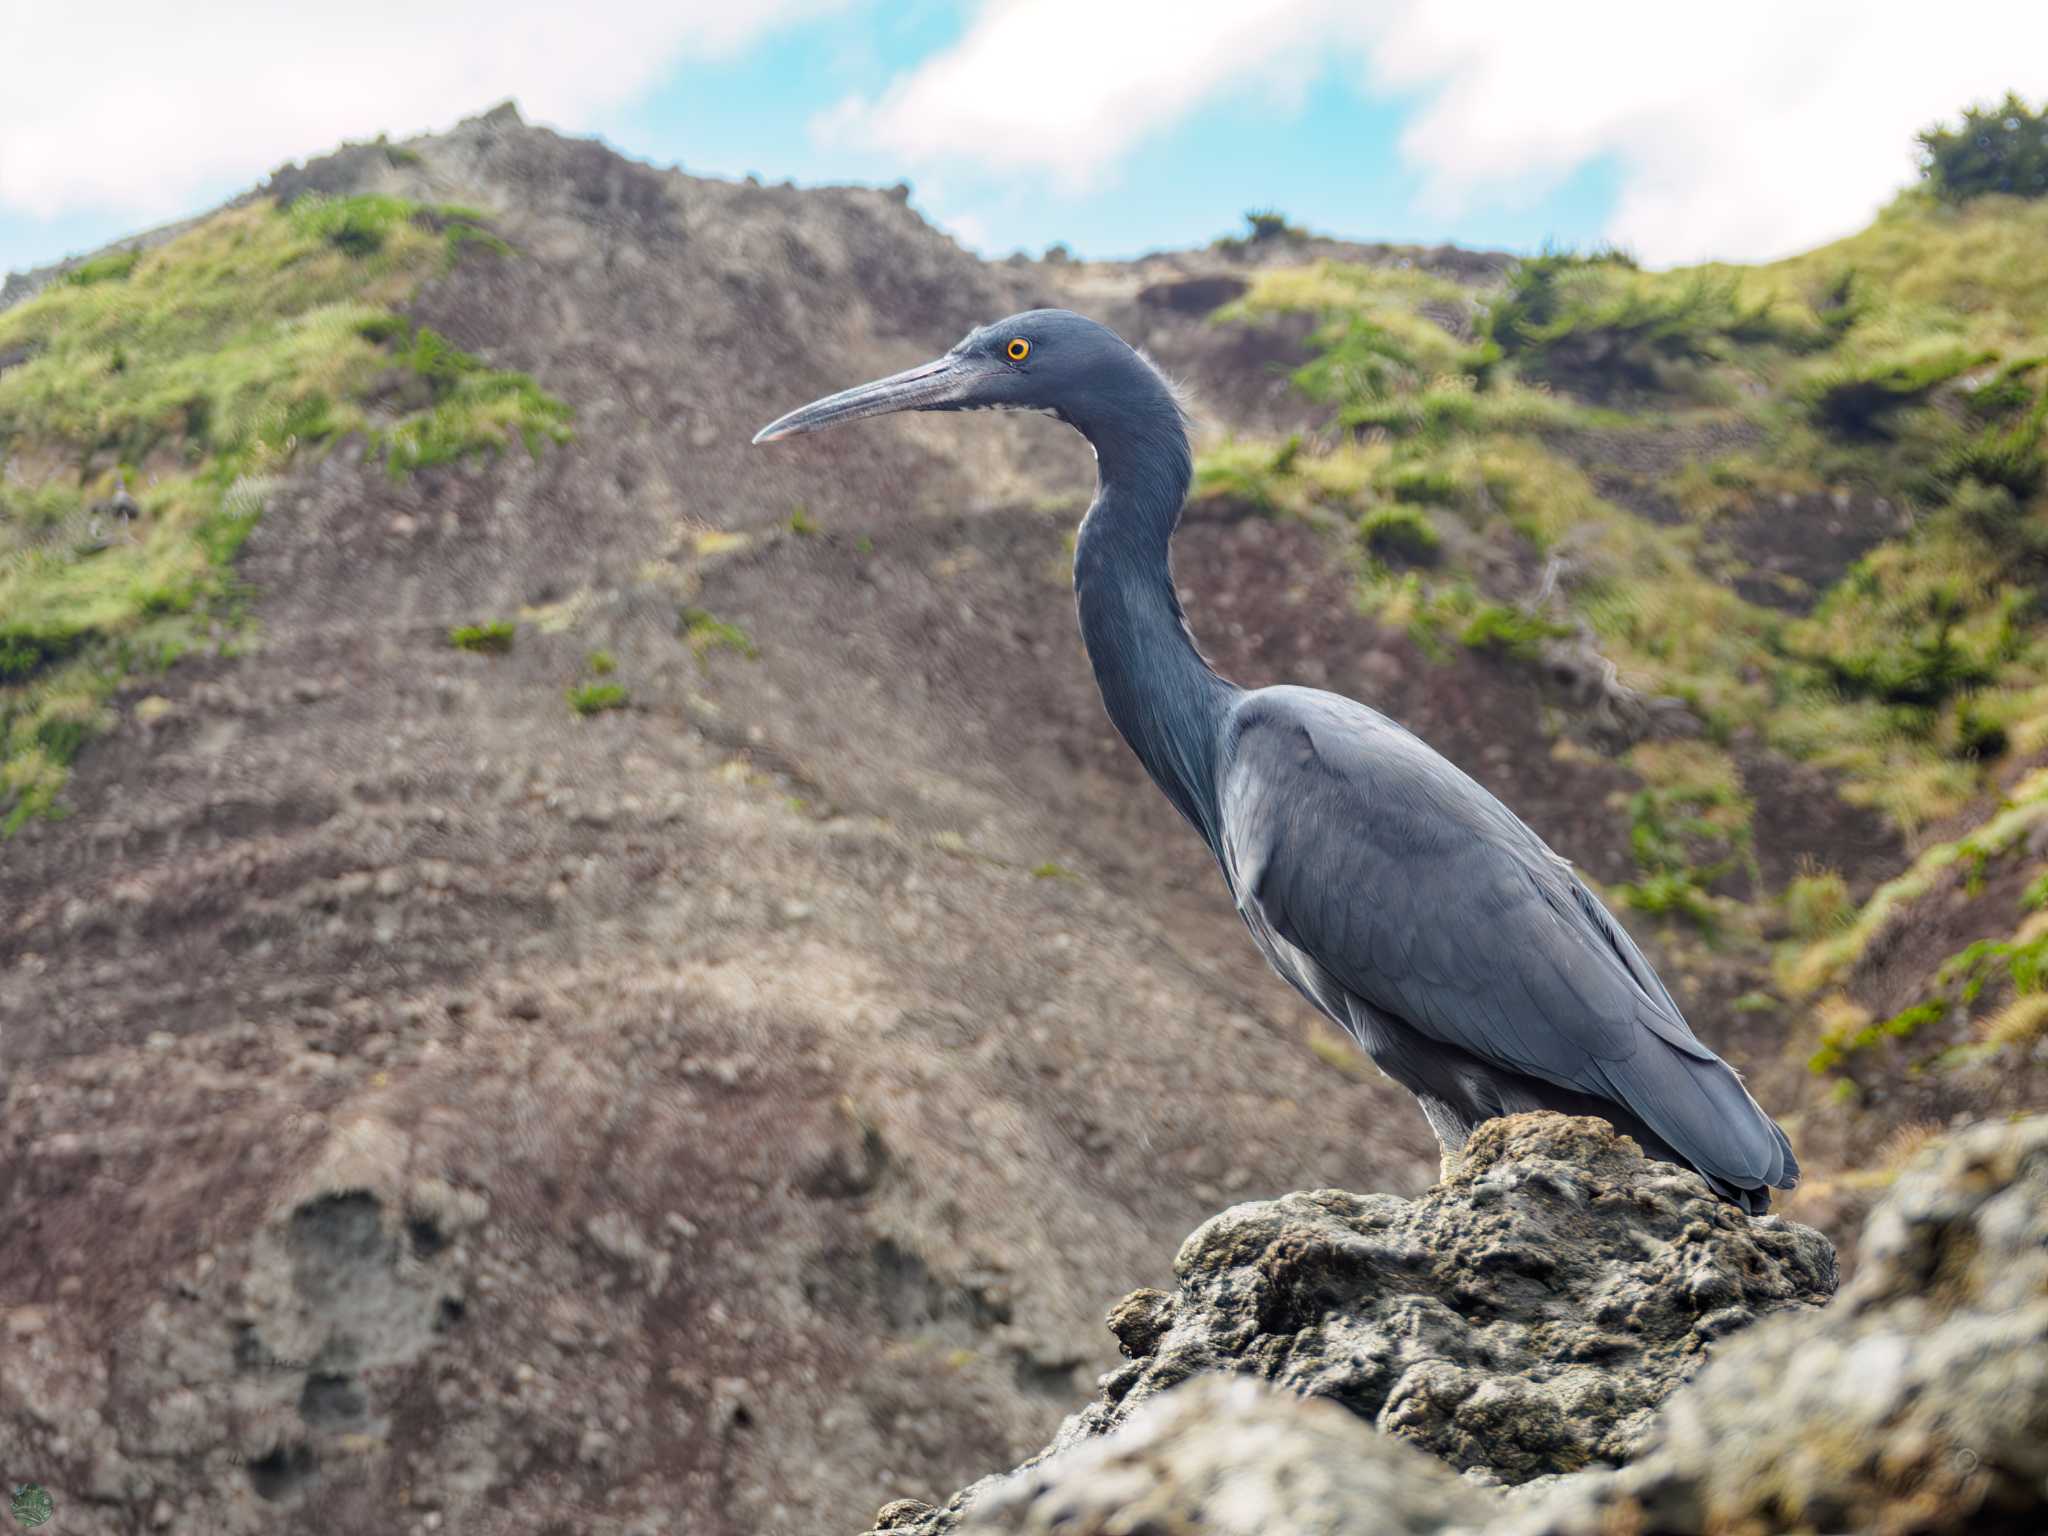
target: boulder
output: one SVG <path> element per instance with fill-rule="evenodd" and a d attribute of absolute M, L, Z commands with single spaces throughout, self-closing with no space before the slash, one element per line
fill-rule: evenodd
<path fill-rule="evenodd" d="M 1771 1313 L 1810 1314 L 1835 1292 L 1835 1253 L 1821 1234 L 1778 1217 L 1753 1219 L 1714 1197 L 1697 1174 L 1645 1158 L 1635 1144 L 1599 1120 L 1541 1113 L 1493 1121 L 1476 1131 L 1454 1176 L 1416 1200 L 1324 1190 L 1238 1205 L 1209 1220 L 1184 1243 L 1175 1262 L 1176 1290 L 1132 1292 L 1108 1318 L 1131 1362 L 1103 1378 L 1098 1399 L 1070 1417 L 1032 1467 L 1126 1429 L 1145 1406 L 1187 1380 L 1217 1371 L 1243 1375 L 1346 1409 L 1358 1422 L 1431 1453 L 1474 1483 L 1510 1483 L 1626 1462 L 1642 1449 L 1658 1406 L 1701 1368 L 1717 1342 Z M 951 1529 L 966 1505 L 992 1490 L 987 1480 L 940 1508 L 895 1509 L 895 1529 L 925 1533 Z M 1190 1438 L 1185 1406 L 1147 1431 L 1182 1447 Z M 1270 1441 L 1281 1409 L 1259 1410 L 1260 1436 Z M 1109 1467 L 1121 1453 L 1104 1451 L 1086 1466 Z"/>

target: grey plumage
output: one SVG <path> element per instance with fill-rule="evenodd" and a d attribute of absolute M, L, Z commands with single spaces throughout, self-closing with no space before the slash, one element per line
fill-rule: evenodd
<path fill-rule="evenodd" d="M 1539 1107 L 1606 1116 L 1657 1156 L 1693 1165 L 1720 1193 L 1756 1212 L 1799 1177 L 1790 1144 L 1726 1064 L 1698 1040 L 1638 947 L 1559 856 L 1484 788 L 1398 724 L 1354 700 L 1291 685 L 1246 691 L 1217 676 L 1195 649 L 1171 581 L 1168 546 L 1192 472 L 1180 399 L 1151 364 L 1104 327 L 1067 312 L 1039 310 L 978 329 L 938 361 L 803 407 L 762 430 L 758 443 L 885 411 L 1005 407 L 1048 411 L 1082 431 L 1097 451 L 1099 490 L 1076 539 L 1075 584 L 1083 636 L 1108 715 L 1158 785 L 1212 849 L 1253 939 L 1279 974 L 1358 1041 L 1377 1066 L 1414 1093 L 1447 1154 L 1487 1118 Z"/>

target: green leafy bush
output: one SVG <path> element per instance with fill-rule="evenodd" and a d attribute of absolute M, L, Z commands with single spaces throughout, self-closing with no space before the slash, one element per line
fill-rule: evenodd
<path fill-rule="evenodd" d="M 570 706 L 580 716 L 588 716 L 601 712 L 626 708 L 631 699 L 624 686 L 613 683 L 591 683 L 571 687 L 565 692 Z"/>
<path fill-rule="evenodd" d="M 1968 642 L 1961 628 L 1973 615 L 1962 593 L 1950 584 L 1938 584 L 1913 599 L 1890 606 L 1891 625 L 1877 627 L 1862 645 L 1814 656 L 1834 687 L 1850 698 L 1870 698 L 1925 710 L 1939 707 L 1957 694 L 1990 682 L 1996 675 L 1997 657 Z"/>
<path fill-rule="evenodd" d="M 1624 255 L 1608 252 L 1586 256 L 1553 251 L 1523 262 L 1511 274 L 1505 291 L 1488 312 L 1483 335 L 1500 358 L 1517 362 L 1523 370 L 1597 399 L 1623 388 L 1646 390 L 1666 388 L 1674 365 L 1707 365 L 1742 344 L 1812 345 L 1818 328 L 1779 319 L 1768 300 L 1745 305 L 1735 280 L 1702 273 L 1682 277 L 1640 273 Z"/>
<path fill-rule="evenodd" d="M 1358 530 L 1366 549 L 1378 560 L 1408 564 L 1424 564 L 1433 561 L 1439 552 L 1440 539 L 1425 514 L 1412 506 L 1397 503 L 1372 509 L 1359 519 Z"/>
<path fill-rule="evenodd" d="M 1520 608 L 1498 603 L 1489 603 L 1479 608 L 1462 630 L 1459 641 L 1469 648 L 1521 660 L 1538 659 L 1542 640 L 1569 635 L 1571 629 Z"/>
<path fill-rule="evenodd" d="M 1422 373 L 1416 357 L 1387 328 L 1360 312 L 1333 321 L 1318 337 L 1319 355 L 1294 373 L 1293 382 L 1313 399 L 1339 403 L 1382 401 L 1400 389 L 1411 388 L 1422 382 Z"/>
<path fill-rule="evenodd" d="M 1916 136 L 1922 152 L 1922 172 L 1940 197 L 1956 203 L 1991 192 L 2030 198 L 2048 193 L 2048 111 L 2036 112 L 2016 93 L 2010 93 L 1996 106 L 1971 106 L 1956 126 L 1936 125 Z"/>
<path fill-rule="evenodd" d="M 1684 871 L 1663 871 L 1647 875 L 1640 881 L 1619 886 L 1619 893 L 1623 901 L 1634 910 L 1656 917 L 1682 917 L 1704 932 L 1711 935 L 1716 925 L 1716 913 L 1711 900 L 1701 886 Z"/>
<path fill-rule="evenodd" d="M 372 195 L 339 198 L 303 196 L 292 203 L 288 214 L 300 229 L 352 257 L 366 257 L 381 251 L 397 227 L 412 222 L 419 206 L 398 198 Z"/>
<path fill-rule="evenodd" d="M 1196 463 L 1192 484 L 1196 497 L 1222 497 L 1239 501 L 1269 516 L 1279 510 L 1280 488 L 1292 470 L 1303 446 L 1300 433 L 1275 446 L 1226 442 L 1206 451 Z"/>
<path fill-rule="evenodd" d="M 1424 505 L 1451 506 L 1462 500 L 1463 491 L 1457 476 L 1449 469 L 1438 463 L 1404 463 L 1387 476 L 1383 482 L 1385 489 L 1400 501 Z"/>
<path fill-rule="evenodd" d="M 517 627 L 515 621 L 493 620 L 480 624 L 454 627 L 449 630 L 449 643 L 457 649 L 480 654 L 504 654 L 512 649 Z"/>
<path fill-rule="evenodd" d="M 1889 418 L 1902 406 L 1919 403 L 1935 388 L 1985 361 L 1985 353 L 1951 343 L 1940 343 L 1930 350 L 1835 365 L 1810 379 L 1800 396 L 1818 426 L 1849 439 L 1873 440 L 1890 437 Z"/>
<path fill-rule="evenodd" d="M 2022 502 L 2033 495 L 2044 482 L 2042 443 L 2044 410 L 2038 407 L 2024 420 L 2008 428 L 1991 427 L 1957 440 L 1941 456 L 1934 470 L 1939 479 L 1953 484 L 1967 479 L 2004 489 Z"/>

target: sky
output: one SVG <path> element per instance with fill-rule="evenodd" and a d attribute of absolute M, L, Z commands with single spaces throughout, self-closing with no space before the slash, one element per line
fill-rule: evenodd
<path fill-rule="evenodd" d="M 1777 258 L 1853 231 L 1914 174 L 1914 131 L 2009 89 L 2048 99 L 2048 0 L 1715 0 L 1230 0 L 440 0 L 373 0 L 313 8 L 272 0 L 98 0 L 89 8 L 0 0 L 0 50 L 11 62 L 0 98 L 0 272 L 30 267 L 217 204 L 282 164 L 352 140 L 435 131 L 511 97 L 528 119 L 698 174 L 912 186 L 916 208 L 968 246 L 992 257 L 1059 244 L 1094 258 L 1206 242 L 1265 207 L 1325 234 L 1507 248 L 1620 244 L 1651 265 Z"/>

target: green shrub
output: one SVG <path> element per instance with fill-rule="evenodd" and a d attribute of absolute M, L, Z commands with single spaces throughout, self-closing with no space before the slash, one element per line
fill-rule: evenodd
<path fill-rule="evenodd" d="M 1304 444 L 1298 432 L 1276 447 L 1253 443 L 1226 442 L 1209 450 L 1196 462 L 1193 479 L 1194 494 L 1199 497 L 1225 497 L 1241 502 L 1269 516 L 1278 511 L 1282 484 L 1291 473 Z"/>
<path fill-rule="evenodd" d="M 1460 633 L 1460 642 L 1469 648 L 1521 660 L 1538 659 L 1542 640 L 1571 634 L 1570 628 L 1519 608 L 1496 603 L 1481 606 Z"/>
<path fill-rule="evenodd" d="M 2028 381 L 2032 372 L 2042 367 L 2048 360 L 2037 356 L 2023 358 L 2003 366 L 1994 378 L 1968 392 L 1966 402 L 1971 413 L 1980 419 L 1989 421 L 2008 418 L 2036 403 L 2036 393 Z"/>
<path fill-rule="evenodd" d="M 1385 399 L 1399 389 L 1414 387 L 1423 381 L 1416 357 L 1388 329 L 1362 313 L 1353 313 L 1329 324 L 1318 336 L 1319 356 L 1293 373 L 1294 385 L 1315 400 L 1351 404 Z"/>
<path fill-rule="evenodd" d="M 613 683 L 590 683 L 569 688 L 565 694 L 571 707 L 579 716 L 589 716 L 603 711 L 623 709 L 629 704 L 629 693 L 623 686 Z"/>
<path fill-rule="evenodd" d="M 493 620 L 480 624 L 454 627 L 449 630 L 449 643 L 457 649 L 480 654 L 504 654 L 512 649 L 517 626 L 514 621 Z"/>
<path fill-rule="evenodd" d="M 1847 883 L 1841 875 L 1832 870 L 1794 878 L 1788 885 L 1782 898 L 1786 920 L 1794 933 L 1803 939 L 1812 940 L 1845 926 L 1853 914 Z"/>
<path fill-rule="evenodd" d="M 1935 466 L 1936 477 L 1952 485 L 1970 478 L 1986 485 L 2002 487 L 2022 502 L 2033 495 L 2044 480 L 2044 463 L 2041 444 L 2043 429 L 2043 408 L 2038 408 L 2023 421 L 2003 430 L 1994 426 L 1960 438 L 1943 453 Z"/>
<path fill-rule="evenodd" d="M 1745 307 L 1735 281 L 1699 274 L 1681 277 L 1639 273 L 1628 260 L 1610 252 L 1584 256 L 1552 251 L 1523 262 L 1511 273 L 1505 292 L 1488 311 L 1483 338 L 1502 358 L 1518 362 L 1524 370 L 1598 398 L 1619 388 L 1663 389 L 1673 365 L 1709 363 L 1724 356 L 1731 346 L 1758 343 L 1803 347 L 1814 343 L 1817 328 L 1779 320 L 1768 301 Z"/>
<path fill-rule="evenodd" d="M 1367 512 L 1358 520 L 1358 531 L 1367 550 L 1378 560 L 1409 564 L 1431 563 L 1439 553 L 1440 540 L 1426 515 L 1411 506 L 1396 503 Z"/>
<path fill-rule="evenodd" d="M 1916 136 L 1922 153 L 1922 172 L 1939 196 L 1954 203 L 1991 192 L 2031 198 L 2048 192 L 2048 111 L 2035 113 L 2018 94 L 2009 93 L 2000 105 L 1969 107 L 1957 126 L 1935 125 Z"/>
<path fill-rule="evenodd" d="M 361 258 L 381 252 L 395 227 L 412 221 L 419 207 L 402 199 L 376 195 L 364 195 L 334 199 L 312 195 L 295 199 L 288 213 L 297 227 L 352 257 Z"/>
<path fill-rule="evenodd" d="M 399 343 L 393 359 L 426 382 L 434 403 L 431 409 L 403 421 L 380 440 L 394 479 L 421 468 L 454 462 L 476 452 L 496 454 L 514 434 L 534 459 L 539 459 L 546 443 L 570 441 L 573 408 L 543 391 L 528 374 L 492 368 L 481 359 L 458 348 L 429 326 L 412 329 L 401 321 L 394 326 L 370 323 L 381 339 Z"/>
<path fill-rule="evenodd" d="M 600 649 L 591 651 L 586 659 L 586 665 L 593 674 L 599 676 L 608 676 L 616 671 L 616 659 L 609 651 Z"/>
<path fill-rule="evenodd" d="M 104 282 L 124 280 L 129 277 L 140 259 L 141 252 L 132 248 L 107 252 L 88 259 L 64 275 L 67 282 L 76 286 L 87 287 Z"/>
<path fill-rule="evenodd" d="M 1951 492 L 1947 505 L 1961 527 L 1996 547 L 2020 533 L 2028 514 L 2005 485 L 1988 485 L 1974 478 L 1964 478 Z"/>
<path fill-rule="evenodd" d="M 1834 687 L 1846 697 L 1871 699 L 1924 710 L 1937 708 L 1959 693 L 1990 683 L 1996 675 L 1996 657 L 1979 652 L 1959 637 L 1958 630 L 1971 615 L 1960 592 L 1945 583 L 1920 594 L 1917 600 L 1893 606 L 1892 620 L 1865 648 L 1821 654 L 1815 658 Z"/>
<path fill-rule="evenodd" d="M 1424 463 L 1408 463 L 1394 470 L 1384 481 L 1385 488 L 1399 501 L 1425 505 L 1454 505 L 1462 499 L 1462 490 L 1458 480 L 1452 471 L 1439 465 Z"/>
<path fill-rule="evenodd" d="M 2010 746 L 2010 736 L 2004 725 L 1965 702 L 1957 709 L 1954 740 L 1950 750 L 1951 756 L 1968 761 L 1989 761 L 2004 755 Z"/>
<path fill-rule="evenodd" d="M 1682 917 L 1710 936 L 1716 926 L 1716 913 L 1711 899 L 1698 883 L 1683 872 L 1670 871 L 1648 875 L 1639 882 L 1618 886 L 1618 892 L 1624 902 L 1634 910 L 1656 917 Z"/>
<path fill-rule="evenodd" d="M 1901 407 L 1921 402 L 1935 388 L 1985 361 L 1984 353 L 1957 345 L 1942 345 L 1933 351 L 1836 366 L 1816 376 L 1805 385 L 1800 397 L 1817 424 L 1840 437 L 1864 441 L 1890 437 L 1889 417 Z"/>

